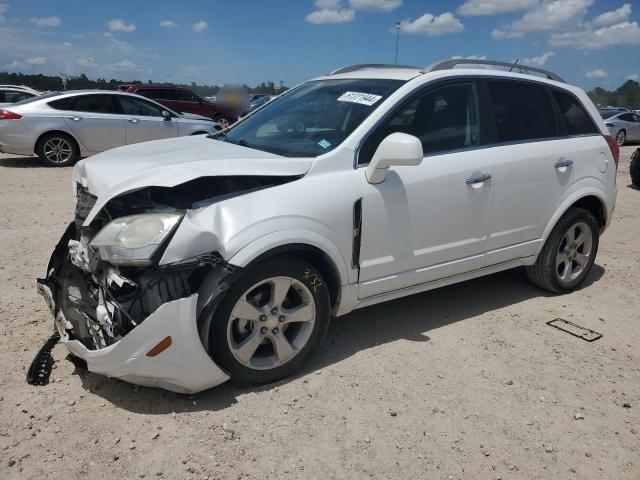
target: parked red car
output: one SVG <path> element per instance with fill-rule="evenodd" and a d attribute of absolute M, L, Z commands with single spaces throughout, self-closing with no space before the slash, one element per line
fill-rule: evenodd
<path fill-rule="evenodd" d="M 195 93 L 187 89 L 171 85 L 151 84 L 135 84 L 133 85 L 123 85 L 119 88 L 124 91 L 137 94 L 154 100 L 159 103 L 179 112 L 198 114 L 208 117 L 218 122 L 223 129 L 238 120 L 237 114 L 233 111 L 220 108 L 217 104 L 206 100 Z"/>

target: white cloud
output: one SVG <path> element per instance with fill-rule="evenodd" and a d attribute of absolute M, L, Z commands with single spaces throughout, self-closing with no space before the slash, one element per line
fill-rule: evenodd
<path fill-rule="evenodd" d="M 586 15 L 588 8 L 593 2 L 593 0 L 548 0 L 536 5 L 528 11 L 519 19 L 513 22 L 493 31 L 491 36 L 495 39 L 520 38 L 527 32 L 542 31 L 549 31 L 566 30 L 577 27 L 582 21 Z"/>
<path fill-rule="evenodd" d="M 200 21 L 198 22 L 193 24 L 192 28 L 194 32 L 202 32 L 208 29 L 209 27 L 207 22 L 205 21 Z"/>
<path fill-rule="evenodd" d="M 38 56 L 26 59 L 25 62 L 28 65 L 46 65 L 47 63 L 46 57 Z"/>
<path fill-rule="evenodd" d="M 107 65 L 108 70 L 119 71 L 130 71 L 135 70 L 139 67 L 136 64 L 130 61 L 126 60 L 122 60 L 122 61 L 115 63 Z"/>
<path fill-rule="evenodd" d="M 66 41 L 68 42 L 64 42 L 63 45 L 65 47 L 71 47 L 73 46 L 70 42 Z"/>
<path fill-rule="evenodd" d="M 555 55 L 555 52 L 549 51 L 538 56 L 531 58 L 525 58 L 522 62 L 526 64 L 537 66 L 544 66 L 549 59 Z"/>
<path fill-rule="evenodd" d="M 627 80 L 639 81 L 638 80 L 640 77 L 638 74 L 631 74 L 626 77 Z"/>
<path fill-rule="evenodd" d="M 163 20 L 165 21 L 161 21 L 159 25 L 163 28 L 168 29 L 172 29 L 177 27 L 179 25 L 175 22 L 170 20 Z"/>
<path fill-rule="evenodd" d="M 405 20 L 400 23 L 400 32 L 408 34 L 417 34 L 431 36 L 439 36 L 454 33 L 458 33 L 464 31 L 464 27 L 460 20 L 451 12 L 445 12 L 438 16 L 428 13 L 414 20 Z"/>
<path fill-rule="evenodd" d="M 592 21 L 597 25 L 607 25 L 616 24 L 622 22 L 627 21 L 631 13 L 631 4 L 624 4 L 623 6 L 613 11 L 604 12 Z"/>
<path fill-rule="evenodd" d="M 316 24 L 337 23 L 343 23 L 352 21 L 355 17 L 355 9 L 331 9 L 326 8 L 314 11 L 305 17 L 305 20 L 310 23 Z"/>
<path fill-rule="evenodd" d="M 8 5 L 4 3 L 0 3 L 0 25 L 2 25 L 6 23 L 6 21 L 3 15 L 5 13 L 9 10 L 9 6 Z"/>
<path fill-rule="evenodd" d="M 136 30 L 136 25 L 132 23 L 127 23 L 121 19 L 113 19 L 107 22 L 108 27 L 111 31 L 124 32 L 130 33 Z"/>
<path fill-rule="evenodd" d="M 509 12 L 524 10 L 539 4 L 539 0 L 466 0 L 464 4 L 457 9 L 457 13 L 461 15 L 468 16 L 491 15 Z"/>
<path fill-rule="evenodd" d="M 319 9 L 333 9 L 337 8 L 341 1 L 342 0 L 315 0 L 315 6 Z"/>
<path fill-rule="evenodd" d="M 352 8 L 360 10 L 385 11 L 387 12 L 395 9 L 402 5 L 402 0 L 349 0 L 349 4 Z"/>
<path fill-rule="evenodd" d="M 596 69 L 585 73 L 585 77 L 589 78 L 590 79 L 598 79 L 607 78 L 608 76 L 607 72 L 601 69 Z"/>
<path fill-rule="evenodd" d="M 467 56 L 455 55 L 450 58 L 455 59 L 467 59 L 482 60 L 486 60 L 488 56 L 484 55 L 475 55 Z"/>
<path fill-rule="evenodd" d="M 640 28 L 637 22 L 623 22 L 618 24 L 600 28 L 595 30 L 586 29 L 562 33 L 556 33 L 551 35 L 549 43 L 553 46 L 560 47 L 571 47 L 584 50 L 595 49 L 618 45 L 640 45 Z"/>
<path fill-rule="evenodd" d="M 62 22 L 60 18 L 55 16 L 39 18 L 31 18 L 30 22 L 38 26 L 56 27 L 60 26 Z"/>

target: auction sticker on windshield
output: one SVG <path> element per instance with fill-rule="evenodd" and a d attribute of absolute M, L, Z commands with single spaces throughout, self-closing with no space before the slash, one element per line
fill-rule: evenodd
<path fill-rule="evenodd" d="M 355 103 L 371 106 L 381 99 L 382 97 L 378 95 L 371 94 L 360 92 L 346 92 L 337 99 L 339 101 Z"/>

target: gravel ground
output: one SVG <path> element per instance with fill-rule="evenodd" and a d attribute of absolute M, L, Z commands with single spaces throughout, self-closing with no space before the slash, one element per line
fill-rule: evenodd
<path fill-rule="evenodd" d="M 75 370 L 60 344 L 54 350 L 55 366 L 49 386 L 33 387 L 25 382 L 26 371 L 37 350 L 53 330 L 49 313 L 34 289 L 34 277 L 43 274 L 48 256 L 73 214 L 69 169 L 46 168 L 31 158 L 0 156 L 0 449 L 0 479 L 136 478 L 254 479 L 352 479 L 371 478 L 490 479 L 640 479 L 640 294 L 640 191 L 631 187 L 628 169 L 632 147 L 623 150 L 618 180 L 619 194 L 613 225 L 603 237 L 595 267 L 582 291 L 556 297 L 531 286 L 521 270 L 509 271 L 355 312 L 332 323 L 325 346 L 301 375 L 265 388 L 239 388 L 229 384 L 192 396 L 133 386 L 121 381 Z M 591 344 L 545 325 L 560 316 L 602 333 L 604 337 Z"/>

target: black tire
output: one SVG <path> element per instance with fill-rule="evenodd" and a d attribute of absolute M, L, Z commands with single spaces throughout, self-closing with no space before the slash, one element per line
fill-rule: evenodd
<path fill-rule="evenodd" d="M 625 146 L 624 145 L 626 141 L 626 131 L 623 129 L 616 134 L 615 140 L 619 147 Z"/>
<path fill-rule="evenodd" d="M 631 158 L 630 167 L 630 173 L 632 184 L 640 189 L 640 148 L 634 152 Z"/>
<path fill-rule="evenodd" d="M 579 208 L 572 207 L 560 218 L 548 238 L 534 265 L 526 268 L 527 274 L 530 280 L 539 287 L 554 293 L 566 293 L 577 289 L 591 271 L 597 253 L 599 242 L 599 224 L 592 212 Z M 585 223 L 591 231 L 592 239 L 591 253 L 583 270 L 579 276 L 569 283 L 562 282 L 556 266 L 556 256 L 560 248 L 566 233 L 576 223 Z"/>
<path fill-rule="evenodd" d="M 36 147 L 36 153 L 40 159 L 40 160 L 49 165 L 57 167 L 72 165 L 79 159 L 79 148 L 74 138 L 69 135 L 62 132 L 54 132 L 45 135 L 40 138 Z M 47 150 L 47 145 L 51 142 L 59 142 L 60 145 L 67 145 L 69 149 L 69 155 L 65 153 L 64 157 L 60 157 L 60 161 L 56 161 Z"/>
<path fill-rule="evenodd" d="M 273 382 L 289 376 L 300 370 L 308 359 L 317 349 L 324 339 L 329 324 L 331 308 L 329 293 L 325 281 L 313 265 L 302 258 L 279 256 L 267 260 L 245 271 L 229 290 L 214 313 L 209 330 L 209 352 L 215 362 L 230 376 L 232 381 L 238 384 L 260 385 Z M 262 281 L 277 276 L 287 276 L 303 283 L 312 295 L 315 307 L 315 318 L 309 338 L 295 356 L 277 367 L 260 370 L 243 365 L 232 353 L 227 336 L 230 322 L 234 321 L 231 314 L 236 303 L 247 290 Z"/>

